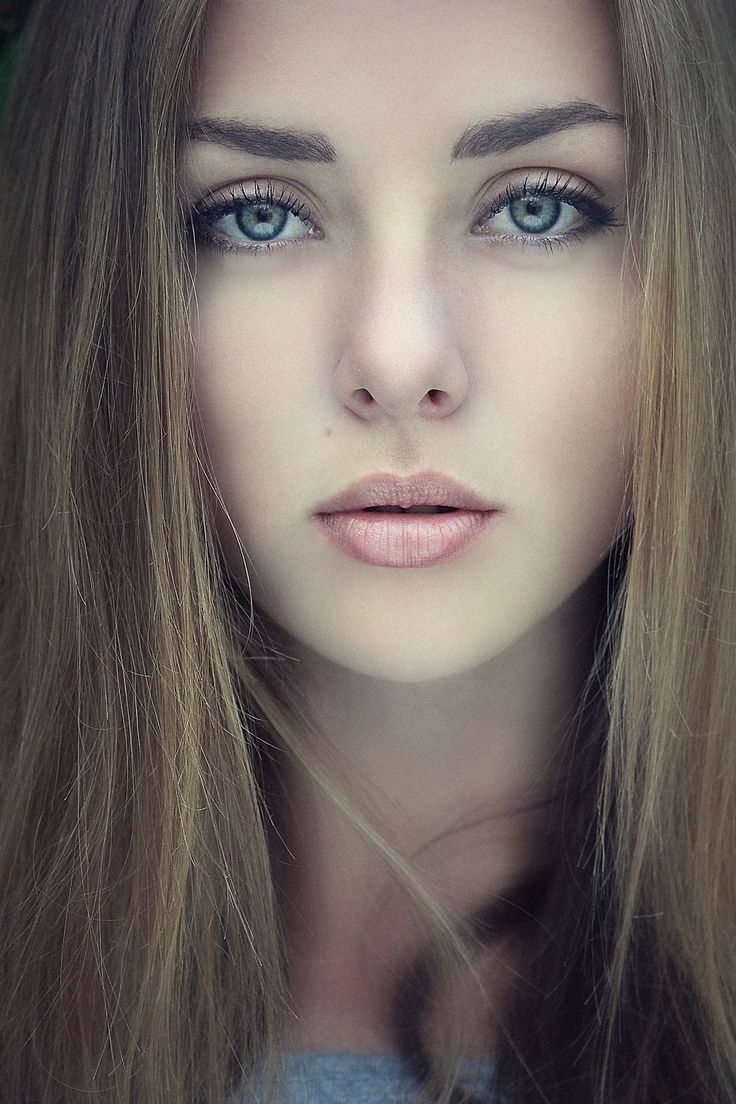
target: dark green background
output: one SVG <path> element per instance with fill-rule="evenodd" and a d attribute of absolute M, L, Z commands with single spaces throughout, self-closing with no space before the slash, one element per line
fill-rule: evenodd
<path fill-rule="evenodd" d="M 3 116 L 12 72 L 20 47 L 20 35 L 29 13 L 33 0 L 0 0 L 0 121 Z M 57 0 L 58 4 L 64 0 Z"/>
<path fill-rule="evenodd" d="M 19 39 L 12 39 L 8 44 L 7 42 L 0 56 L 0 120 L 4 113 L 7 92 L 9 85 L 12 68 L 19 49 Z"/>

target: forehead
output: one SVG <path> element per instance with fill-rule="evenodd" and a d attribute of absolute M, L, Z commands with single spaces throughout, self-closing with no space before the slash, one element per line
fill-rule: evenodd
<path fill-rule="evenodd" d="M 495 115 L 576 100 L 597 103 L 614 112 L 623 110 L 619 54 L 607 0 L 312 0 L 307 5 L 301 0 L 218 0 L 211 9 L 199 86 L 198 115 L 248 117 L 277 126 L 283 123 L 327 132 L 342 153 L 363 147 L 406 154 L 408 144 L 445 160 L 462 126 Z"/>

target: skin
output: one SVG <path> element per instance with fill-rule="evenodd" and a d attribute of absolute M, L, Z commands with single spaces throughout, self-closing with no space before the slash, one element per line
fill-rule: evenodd
<path fill-rule="evenodd" d="M 509 222 L 477 223 L 484 203 L 539 170 L 593 185 L 625 217 L 625 132 L 618 124 L 589 122 L 505 153 L 450 164 L 451 147 L 470 124 L 501 114 L 579 99 L 623 112 L 617 43 L 603 5 L 586 0 L 413 0 L 315 0 L 311 3 L 228 0 L 213 8 L 195 113 L 323 132 L 339 152 L 340 166 L 262 158 L 203 141 L 191 142 L 184 163 L 184 184 L 192 204 L 231 185 L 284 185 L 310 207 L 318 238 L 260 256 L 226 254 L 199 243 L 196 258 L 196 402 L 209 463 L 221 496 L 216 519 L 227 565 L 280 635 L 335 762 L 369 800 L 389 840 L 412 857 L 442 902 L 467 909 L 545 865 L 554 848 L 569 720 L 591 661 L 591 625 L 605 595 L 605 557 L 627 518 L 634 394 L 631 350 L 639 309 L 623 263 L 625 229 L 590 235 L 559 251 L 493 242 L 494 232 L 534 236 Z M 414 915 L 366 846 L 292 762 L 283 771 L 294 819 L 283 824 L 287 846 L 279 884 L 291 955 L 295 1046 L 395 1050 L 387 1002 L 392 978 L 420 943 Z M 429 468 L 447 473 L 503 507 L 493 526 L 453 562 L 406 570 L 364 564 L 329 544 L 311 516 L 318 504 L 369 472 L 411 473 Z M 486 974 L 486 996 L 499 1005 L 524 954 L 503 939 Z M 447 995 L 454 1015 L 475 1005 L 467 989 Z M 307 227 L 292 216 L 276 241 L 304 237 Z M 247 241 L 231 219 L 217 227 L 239 245 Z"/>

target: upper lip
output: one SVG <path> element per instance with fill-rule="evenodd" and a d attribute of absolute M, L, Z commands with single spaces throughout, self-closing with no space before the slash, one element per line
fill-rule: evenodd
<path fill-rule="evenodd" d="M 498 511 L 499 507 L 489 502 L 451 477 L 435 471 L 424 471 L 408 477 L 399 476 L 390 472 L 378 472 L 359 480 L 316 508 L 315 514 L 342 512 L 374 506 L 392 505 L 407 508 L 412 506 L 437 505 L 484 511 Z"/>

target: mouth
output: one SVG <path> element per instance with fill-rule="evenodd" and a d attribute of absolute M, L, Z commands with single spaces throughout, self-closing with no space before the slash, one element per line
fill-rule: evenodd
<path fill-rule="evenodd" d="M 442 513 L 457 512 L 458 508 L 454 507 L 438 505 L 421 505 L 405 507 L 388 505 L 364 507 L 360 512 L 393 513 L 434 514 Z"/>

